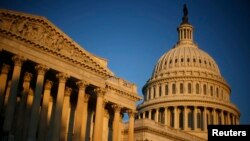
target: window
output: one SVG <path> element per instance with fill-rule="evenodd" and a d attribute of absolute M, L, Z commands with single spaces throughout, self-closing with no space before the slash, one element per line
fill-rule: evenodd
<path fill-rule="evenodd" d="M 180 83 L 180 94 L 183 94 L 184 90 L 183 89 L 183 83 Z"/>
<path fill-rule="evenodd" d="M 187 58 L 187 62 L 191 61 L 189 60 L 191 59 Z"/>
<path fill-rule="evenodd" d="M 176 94 L 176 84 L 172 84 L 172 94 Z"/>
<path fill-rule="evenodd" d="M 161 96 L 162 90 L 160 85 L 159 88 L 159 96 Z"/>
<path fill-rule="evenodd" d="M 193 62 L 196 62 L 196 59 L 193 59 Z"/>
<path fill-rule="evenodd" d="M 179 60 L 175 59 L 175 63 L 179 62 L 177 61 Z"/>
<path fill-rule="evenodd" d="M 165 95 L 168 95 L 168 85 L 165 85 Z"/>
<path fill-rule="evenodd" d="M 213 95 L 213 86 L 210 86 L 210 93 L 212 97 Z"/>
<path fill-rule="evenodd" d="M 199 84 L 197 82 L 196 87 L 196 94 L 199 94 L 200 89 L 199 91 L 200 87 L 199 89 Z"/>
<path fill-rule="evenodd" d="M 219 96 L 219 90 L 220 89 L 216 88 L 216 93 L 217 99 Z"/>
<path fill-rule="evenodd" d="M 182 57 L 181 60 L 182 63 L 184 61 Z"/>
<path fill-rule="evenodd" d="M 151 98 L 151 88 L 149 88 L 148 91 L 149 96 L 148 96 L 150 100 Z"/>
<path fill-rule="evenodd" d="M 199 63 L 201 63 L 201 59 L 199 59 Z"/>
<path fill-rule="evenodd" d="M 169 64 L 173 63 L 172 62 L 172 60 L 170 60 Z"/>
<path fill-rule="evenodd" d="M 191 94 L 191 83 L 188 83 L 188 93 Z"/>
<path fill-rule="evenodd" d="M 205 83 L 203 86 L 204 95 L 208 94 L 207 93 L 207 89 Z"/>
<path fill-rule="evenodd" d="M 156 96 L 156 89 L 154 85 L 153 90 L 154 97 L 153 98 L 157 97 Z"/>

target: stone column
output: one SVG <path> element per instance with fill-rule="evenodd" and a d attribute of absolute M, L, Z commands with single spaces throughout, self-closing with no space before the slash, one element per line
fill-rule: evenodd
<path fill-rule="evenodd" d="M 174 127 L 175 129 L 179 129 L 179 121 L 178 118 L 179 120 L 178 116 L 179 118 L 178 112 L 178 108 L 176 105 L 174 108 Z"/>
<path fill-rule="evenodd" d="M 31 107 L 33 103 L 34 96 L 34 92 L 30 87 L 28 94 L 26 106 L 24 118 L 24 124 L 23 128 L 22 135 L 23 140 L 27 140 L 28 128 L 30 120 L 31 108 Z"/>
<path fill-rule="evenodd" d="M 164 118 L 165 125 L 168 125 L 168 120 L 167 122 L 168 118 L 167 119 L 168 115 L 168 107 L 165 107 L 164 115 L 165 113 Z"/>
<path fill-rule="evenodd" d="M 83 118 L 86 114 L 87 116 L 87 110 L 84 110 L 86 105 L 84 101 L 85 101 L 85 89 L 86 87 L 89 83 L 86 81 L 79 81 L 76 83 L 79 89 L 78 90 L 78 97 L 76 109 L 76 113 L 74 114 L 76 114 L 75 121 L 74 134 L 73 139 L 76 141 L 85 140 L 85 134 L 86 122 L 85 120 L 83 125 Z M 83 131 L 85 132 L 82 132 Z"/>
<path fill-rule="evenodd" d="M 197 128 L 197 107 L 194 107 L 194 129 L 196 132 Z"/>
<path fill-rule="evenodd" d="M 60 135 L 60 141 L 66 141 L 68 136 L 67 137 L 68 133 L 68 126 L 69 122 L 68 122 L 69 120 L 68 119 L 69 115 L 70 111 L 69 113 L 70 105 L 70 96 L 72 92 L 72 89 L 68 87 L 66 87 L 65 90 L 63 105 L 62 110 L 61 124 Z"/>
<path fill-rule="evenodd" d="M 184 106 L 184 130 L 187 130 L 188 128 L 188 117 L 187 106 Z"/>
<path fill-rule="evenodd" d="M 94 134 L 93 141 L 101 141 L 102 139 L 102 128 L 99 127 L 103 127 L 102 122 L 103 124 L 103 108 L 104 100 L 104 96 L 106 92 L 105 93 L 104 89 L 98 88 L 94 90 L 96 91 L 95 92 L 97 96 L 96 108 L 95 115 L 95 119 Z"/>
<path fill-rule="evenodd" d="M 6 109 L 5 118 L 3 126 L 3 131 L 8 132 L 12 131 L 11 130 L 13 119 L 16 103 L 16 98 L 18 90 L 18 86 L 21 72 L 21 68 L 23 63 L 25 60 L 23 57 L 17 56 L 15 56 L 11 58 L 14 62 L 14 67 L 12 77 L 12 82 L 11 86 L 10 93 Z"/>
<path fill-rule="evenodd" d="M 144 111 L 143 114 L 143 119 L 145 119 L 146 115 L 146 111 Z"/>
<path fill-rule="evenodd" d="M 224 117 L 224 111 L 222 109 L 220 115 L 221 113 L 221 124 L 224 125 L 225 124 Z"/>
<path fill-rule="evenodd" d="M 29 126 L 28 131 L 28 141 L 32 141 L 36 140 L 36 134 L 38 126 L 39 118 L 39 112 L 41 100 L 43 87 L 44 80 L 44 76 L 46 72 L 49 69 L 46 66 L 42 65 L 38 65 L 34 68 L 36 69 L 38 74 L 37 77 L 35 92 L 35 94 L 31 111 Z"/>
<path fill-rule="evenodd" d="M 8 75 L 9 69 L 10 71 L 10 66 L 5 64 L 2 65 L 2 66 L 0 78 L 1 85 L 0 86 L 0 112 L 3 106 L 5 93 L 5 92 L 7 81 Z"/>
<path fill-rule="evenodd" d="M 207 111 L 206 107 L 204 107 L 203 116 L 203 125 L 204 131 L 207 131 Z"/>
<path fill-rule="evenodd" d="M 18 115 L 16 126 L 15 124 L 16 128 L 16 131 L 15 136 L 17 140 L 21 140 L 22 138 L 22 132 L 25 121 L 25 108 L 27 100 L 28 95 L 30 88 L 30 82 L 32 78 L 32 74 L 27 72 L 26 72 L 24 76 L 24 77 L 23 87 L 22 96 L 19 107 L 18 106 L 18 110 L 17 117 Z"/>
<path fill-rule="evenodd" d="M 159 109 L 156 109 L 155 118 L 155 122 L 158 122 L 159 116 Z"/>
<path fill-rule="evenodd" d="M 46 80 L 45 84 L 45 88 L 44 90 L 42 106 L 41 111 L 39 127 L 38 136 L 38 141 L 45 141 L 46 139 L 47 131 L 49 126 L 48 111 L 50 99 L 51 87 L 52 89 L 53 82 L 48 80 Z"/>
<path fill-rule="evenodd" d="M 52 135 L 51 139 L 48 140 L 58 141 L 59 140 L 61 124 L 62 109 L 64 98 L 65 85 L 67 80 L 69 77 L 68 75 L 63 73 L 60 73 L 56 75 L 59 80 L 58 90 L 57 95 L 55 107 L 54 118 L 53 116 L 52 131 Z"/>
<path fill-rule="evenodd" d="M 128 112 L 129 118 L 129 122 L 128 137 L 128 141 L 134 141 L 134 116 L 135 112 L 131 110 Z"/>
<path fill-rule="evenodd" d="M 149 117 L 148 117 L 151 121 L 152 117 L 151 119 L 152 110 L 149 110 Z"/>
<path fill-rule="evenodd" d="M 112 140 L 114 141 L 118 141 L 119 139 L 119 135 L 118 137 L 119 133 L 120 129 L 119 130 L 120 122 L 120 118 L 121 106 L 119 105 L 115 105 L 117 104 L 113 105 L 112 106 L 114 110 L 114 114 L 113 127 L 113 133 Z"/>

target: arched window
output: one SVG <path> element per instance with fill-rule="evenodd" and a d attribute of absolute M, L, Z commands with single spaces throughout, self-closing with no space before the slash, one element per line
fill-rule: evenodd
<path fill-rule="evenodd" d="M 159 96 L 161 96 L 162 90 L 160 85 L 159 88 Z"/>
<path fill-rule="evenodd" d="M 165 85 L 165 95 L 168 95 L 168 85 Z"/>
<path fill-rule="evenodd" d="M 210 93 L 212 97 L 213 95 L 213 86 L 210 86 Z"/>
<path fill-rule="evenodd" d="M 172 84 L 172 94 L 176 94 L 176 84 Z"/>
<path fill-rule="evenodd" d="M 200 88 L 199 89 L 199 84 L 197 82 L 196 87 L 196 94 L 199 94 Z"/>
<path fill-rule="evenodd" d="M 191 94 L 191 83 L 188 83 L 188 93 Z"/>
<path fill-rule="evenodd" d="M 205 84 L 203 86 L 203 90 L 205 96 L 207 93 L 207 88 Z"/>
<path fill-rule="evenodd" d="M 184 90 L 183 89 L 183 83 L 180 83 L 180 94 L 183 94 Z"/>

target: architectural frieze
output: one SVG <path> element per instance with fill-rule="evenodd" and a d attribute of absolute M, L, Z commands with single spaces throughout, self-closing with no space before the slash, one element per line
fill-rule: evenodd
<path fill-rule="evenodd" d="M 114 75 L 107 67 L 107 61 L 101 58 L 97 58 L 97 57 L 89 53 L 82 48 L 65 34 L 46 19 L 42 17 L 25 14 L 4 10 L 0 10 L 0 32 L 4 37 L 8 36 L 9 38 L 24 42 L 28 44 L 33 45 L 33 47 L 41 49 L 47 52 L 65 59 L 74 63 L 79 63 L 83 67 L 88 70 L 93 71 L 106 77 L 110 77 Z"/>

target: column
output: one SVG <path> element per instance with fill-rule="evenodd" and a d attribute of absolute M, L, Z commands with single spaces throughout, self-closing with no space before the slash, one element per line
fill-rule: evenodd
<path fill-rule="evenodd" d="M 46 72 L 49 69 L 46 66 L 42 65 L 38 65 L 34 68 L 37 70 L 37 78 L 35 92 L 34 98 L 31 111 L 29 126 L 28 131 L 28 141 L 34 141 L 36 138 L 36 134 L 38 126 L 39 118 L 39 112 L 41 100 L 43 87 L 44 80 L 44 76 Z"/>
<path fill-rule="evenodd" d="M 159 116 L 159 109 L 156 109 L 155 118 L 155 122 L 158 122 Z"/>
<path fill-rule="evenodd" d="M 119 139 L 119 135 L 118 137 L 119 133 L 120 129 L 119 131 L 120 121 L 119 123 L 120 119 L 120 116 L 121 106 L 119 105 L 114 104 L 116 105 L 112 105 L 113 110 L 114 108 L 114 113 L 113 128 L 113 133 L 112 140 L 114 141 L 118 141 Z"/>
<path fill-rule="evenodd" d="M 164 115 L 165 113 L 164 118 L 165 125 L 168 125 L 168 121 L 166 120 L 168 120 L 167 115 L 168 117 L 168 107 L 165 107 Z"/>
<path fill-rule="evenodd" d="M 4 101 L 5 93 L 6 85 L 7 83 L 8 73 L 10 69 L 10 66 L 5 64 L 2 65 L 2 66 L 0 78 L 1 85 L 0 86 L 0 110 L 2 109 Z"/>
<path fill-rule="evenodd" d="M 103 111 L 104 97 L 105 93 L 106 93 L 104 89 L 98 88 L 94 90 L 97 96 L 96 108 L 95 115 L 95 119 L 94 134 L 93 141 L 101 141 L 102 139 L 102 128 L 99 127 L 103 127 L 102 122 L 103 124 Z"/>
<path fill-rule="evenodd" d="M 194 129 L 196 132 L 197 128 L 197 107 L 194 107 L 194 123 L 193 121 L 194 125 Z"/>
<path fill-rule="evenodd" d="M 28 124 L 30 121 L 31 107 L 33 103 L 34 96 L 34 92 L 30 87 L 28 94 L 26 105 L 25 113 L 24 118 L 24 124 L 23 128 L 22 135 L 23 140 L 27 140 L 28 128 L 29 124 Z"/>
<path fill-rule="evenodd" d="M 6 109 L 5 118 L 3 126 L 3 131 L 8 132 L 10 132 L 12 125 L 13 118 L 15 109 L 16 102 L 16 98 L 18 90 L 18 86 L 21 72 L 21 68 L 23 63 L 25 60 L 23 57 L 17 56 L 12 57 L 12 59 L 14 62 L 14 67 L 12 77 L 12 82 L 11 86 L 10 93 Z"/>
<path fill-rule="evenodd" d="M 203 125 L 204 131 L 207 131 L 207 111 L 206 107 L 204 107 L 203 116 Z"/>
<path fill-rule="evenodd" d="M 188 128 L 188 117 L 187 106 L 184 106 L 184 130 L 187 130 Z"/>
<path fill-rule="evenodd" d="M 41 111 L 39 127 L 38 136 L 38 141 L 45 141 L 46 139 L 47 132 L 49 125 L 48 112 L 50 111 L 48 111 L 50 99 L 51 90 L 53 83 L 52 81 L 46 80 L 45 85 L 43 97 L 43 99 Z"/>
<path fill-rule="evenodd" d="M 143 119 L 145 119 L 146 111 L 144 111 L 143 114 Z"/>
<path fill-rule="evenodd" d="M 28 94 L 30 87 L 30 82 L 32 78 L 32 74 L 27 72 L 26 72 L 24 76 L 23 86 L 23 90 L 21 94 L 22 96 L 19 107 L 18 106 L 17 116 L 18 116 L 15 127 L 16 127 L 15 136 L 17 140 L 21 140 L 22 138 L 22 132 L 23 128 L 25 121 L 24 123 L 25 117 L 24 118 L 25 114 L 25 108 L 28 95 Z"/>
<path fill-rule="evenodd" d="M 235 125 L 236 124 L 235 119 L 235 115 L 233 113 L 232 117 L 232 121 L 233 121 L 232 125 Z"/>
<path fill-rule="evenodd" d="M 128 141 L 134 141 L 134 116 L 135 112 L 131 110 L 128 112 L 129 118 L 129 127 L 128 131 L 129 129 L 128 134 Z"/>
<path fill-rule="evenodd" d="M 218 124 L 216 120 L 216 110 L 214 108 L 212 112 L 213 118 L 213 125 L 214 125 Z"/>
<path fill-rule="evenodd" d="M 151 118 L 152 110 L 149 110 L 149 118 L 148 116 L 149 120 L 153 119 Z"/>
<path fill-rule="evenodd" d="M 56 75 L 59 80 L 57 96 L 55 106 L 54 116 L 52 120 L 53 120 L 51 127 L 52 125 L 52 135 L 51 139 L 48 140 L 58 141 L 59 140 L 61 124 L 62 109 L 64 98 L 65 85 L 67 80 L 69 77 L 68 75 L 63 73 L 60 73 Z"/>
<path fill-rule="evenodd" d="M 178 118 L 179 120 L 178 116 L 179 118 L 178 113 L 178 108 L 176 105 L 174 108 L 174 127 L 175 129 L 179 129 L 179 121 Z"/>
<path fill-rule="evenodd" d="M 89 83 L 86 81 L 79 81 L 76 83 L 79 89 L 78 90 L 78 97 L 76 109 L 75 125 L 74 130 L 74 135 L 73 137 L 75 141 L 80 141 L 81 139 L 81 141 L 85 140 L 85 134 L 86 122 L 85 120 L 83 125 L 83 118 L 86 114 L 87 116 L 87 110 L 84 110 L 86 105 L 84 101 L 85 101 L 85 89 L 88 85 Z M 82 132 L 83 131 L 85 132 Z"/>
<path fill-rule="evenodd" d="M 60 137 L 60 141 L 66 141 L 68 136 L 66 135 L 68 135 L 68 131 L 69 117 L 70 109 L 69 111 L 70 107 L 70 96 L 72 92 L 72 89 L 68 87 L 66 87 L 65 90 L 64 98 L 63 102 L 62 113 L 61 122 Z"/>
<path fill-rule="evenodd" d="M 221 124 L 224 125 L 225 124 L 224 117 L 224 113 L 222 109 L 220 115 L 221 113 Z"/>

